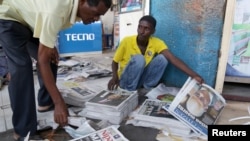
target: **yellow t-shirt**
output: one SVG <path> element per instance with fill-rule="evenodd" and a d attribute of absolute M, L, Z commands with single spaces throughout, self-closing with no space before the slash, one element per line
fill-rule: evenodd
<path fill-rule="evenodd" d="M 4 0 L 0 6 L 0 19 L 12 20 L 19 22 L 28 27 L 34 32 L 32 37 L 39 38 L 40 42 L 45 45 L 51 48 L 54 47 L 58 32 L 62 29 L 71 26 L 75 21 L 72 22 L 70 19 L 76 19 L 76 12 L 78 5 L 78 0 Z"/>
<path fill-rule="evenodd" d="M 119 63 L 119 67 L 118 74 L 119 77 L 130 60 L 131 56 L 139 54 L 142 54 L 138 46 L 136 41 L 137 35 L 135 35 L 133 36 L 125 37 L 121 42 L 116 51 L 113 60 L 118 63 Z M 156 37 L 150 37 L 148 45 L 144 56 L 146 62 L 146 66 L 152 60 L 155 55 L 160 53 L 161 52 L 166 49 L 168 49 L 167 45 L 160 39 Z"/>

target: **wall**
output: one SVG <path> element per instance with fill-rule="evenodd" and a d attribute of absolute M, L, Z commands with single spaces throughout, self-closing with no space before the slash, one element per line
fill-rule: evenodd
<path fill-rule="evenodd" d="M 154 16 L 158 21 L 155 35 L 163 39 L 169 47 L 172 53 L 174 54 L 182 60 L 195 71 L 199 73 L 205 80 L 206 83 L 214 87 L 216 78 L 219 53 L 221 42 L 222 31 L 223 25 L 226 0 L 166 0 L 162 1 L 156 0 L 150 0 L 150 14 Z M 188 76 L 170 64 L 165 72 L 163 80 L 166 84 L 174 86 L 181 87 L 184 83 Z"/>
<path fill-rule="evenodd" d="M 114 21 L 114 12 L 110 9 L 105 13 L 106 14 L 102 16 L 101 19 L 101 20 L 103 24 L 104 33 L 107 34 L 112 34 Z"/>
<path fill-rule="evenodd" d="M 140 11 L 131 12 L 119 14 L 120 22 L 120 42 L 124 37 L 132 35 L 136 35 L 137 34 L 137 30 L 139 19 L 143 16 L 143 12 L 142 10 Z"/>

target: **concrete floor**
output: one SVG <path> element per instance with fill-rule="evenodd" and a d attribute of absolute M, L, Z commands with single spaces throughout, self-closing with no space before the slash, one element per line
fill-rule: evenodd
<path fill-rule="evenodd" d="M 12 112 L 9 105 L 9 98 L 8 94 L 7 87 L 6 85 L 0 92 L 0 141 L 12 141 L 13 130 L 12 129 L 13 127 L 11 122 Z M 246 120 L 240 120 L 232 122 L 228 121 L 232 118 L 243 116 L 249 116 L 247 109 L 250 105 L 250 101 L 235 101 L 231 99 L 227 99 L 227 104 L 216 124 L 242 124 L 248 121 Z M 127 125 L 121 124 L 119 129 L 125 137 L 126 137 L 131 141 L 156 141 L 156 137 L 159 132 L 160 131 L 155 129 L 149 128 L 139 127 L 135 127 L 131 125 Z M 41 135 L 48 138 L 52 141 L 67 141 L 71 139 L 71 138 L 63 129 L 59 129 L 54 132 L 52 130 L 41 133 Z M 243 86 L 239 84 L 225 84 L 223 92 L 227 93 L 234 91 L 235 93 L 239 93 L 244 96 L 249 95 L 250 88 L 248 84 Z M 90 58 L 91 59 L 107 68 L 107 69 L 111 69 L 110 65 L 112 58 L 113 53 L 105 53 L 101 55 L 96 55 L 100 57 Z M 105 87 L 107 82 L 110 78 L 106 78 L 106 80 L 101 83 L 93 81 L 93 85 L 99 85 Z M 38 89 L 38 85 L 35 79 L 35 85 Z M 236 85 L 238 87 L 233 87 Z"/>

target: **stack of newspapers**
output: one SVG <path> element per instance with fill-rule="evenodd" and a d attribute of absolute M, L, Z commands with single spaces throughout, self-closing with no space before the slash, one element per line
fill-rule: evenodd
<path fill-rule="evenodd" d="M 146 99 L 142 105 L 136 110 L 132 113 L 130 115 L 130 120 L 127 121 L 127 124 L 133 124 L 134 126 L 149 127 L 161 130 L 163 130 L 168 133 L 174 135 L 189 136 L 192 132 L 191 128 L 184 124 L 165 110 L 162 107 L 170 104 L 170 102 L 163 101 L 152 99 Z"/>
<path fill-rule="evenodd" d="M 123 119 L 127 117 L 129 113 L 130 113 L 137 107 L 138 103 L 138 96 L 136 91 L 131 92 L 122 90 L 120 90 L 122 89 L 114 91 L 104 90 L 100 92 L 95 96 L 88 101 L 86 102 L 85 107 L 81 113 L 82 113 L 82 115 L 89 118 L 102 120 L 106 120 L 113 124 L 120 124 Z"/>
<path fill-rule="evenodd" d="M 111 126 L 105 128 L 91 133 L 87 135 L 77 138 L 70 140 L 71 141 L 129 141 L 115 126 L 111 125 Z"/>
<path fill-rule="evenodd" d="M 65 102 L 66 103 L 70 105 L 80 107 L 84 107 L 86 102 L 95 96 L 97 93 L 91 90 L 86 87 L 80 86 L 75 86 L 65 89 L 59 89 L 59 90 L 61 93 Z"/>

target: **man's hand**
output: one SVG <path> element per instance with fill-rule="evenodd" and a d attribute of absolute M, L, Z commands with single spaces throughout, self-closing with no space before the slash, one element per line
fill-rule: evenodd
<path fill-rule="evenodd" d="M 193 78 L 201 84 L 205 82 L 204 81 L 202 77 L 198 75 L 195 75 Z"/>
<path fill-rule="evenodd" d="M 60 125 L 60 126 L 64 126 L 68 124 L 68 116 L 69 116 L 67 107 L 65 103 L 63 102 L 59 103 L 57 103 L 55 104 L 54 117 L 54 121 Z"/>
<path fill-rule="evenodd" d="M 117 89 L 117 88 L 119 85 L 119 81 L 118 77 L 112 77 L 112 79 L 110 79 L 109 83 L 108 81 L 108 88 L 109 90 L 113 90 Z"/>

